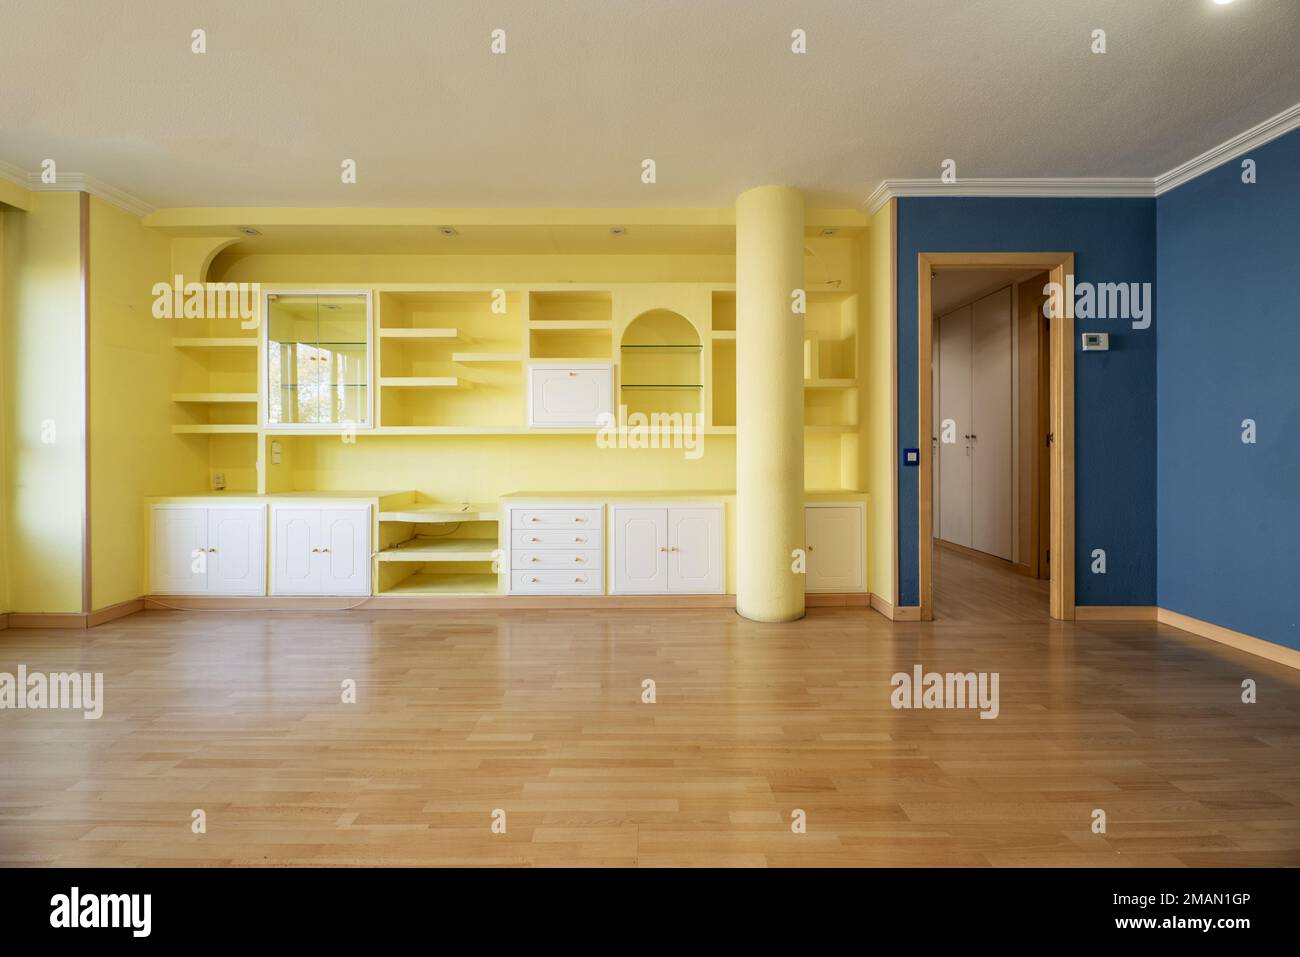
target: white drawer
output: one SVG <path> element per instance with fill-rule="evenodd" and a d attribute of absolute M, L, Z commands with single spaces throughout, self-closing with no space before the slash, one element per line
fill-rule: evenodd
<path fill-rule="evenodd" d="M 512 532 L 512 547 L 516 549 L 583 548 L 600 548 L 601 536 L 599 527 L 589 529 L 584 526 L 576 526 L 572 529 L 566 528 L 558 529 L 540 526 L 532 529 L 517 529 Z"/>
<path fill-rule="evenodd" d="M 599 571 L 602 566 L 602 553 L 600 549 L 551 549 L 538 551 L 522 550 L 512 551 L 511 568 L 517 570 L 570 568 L 589 571 Z"/>
<path fill-rule="evenodd" d="M 588 594 L 603 594 L 603 572 L 599 570 L 552 570 L 527 571 L 513 570 L 511 574 L 511 593 Z"/>
<path fill-rule="evenodd" d="M 540 529 L 575 528 L 590 530 L 599 535 L 602 523 L 602 508 L 595 508 L 550 508 L 519 510 L 512 512 L 512 533 L 519 530 Z"/>
<path fill-rule="evenodd" d="M 612 365 L 608 363 L 585 363 L 578 365 L 553 366 L 549 365 L 532 365 L 528 366 L 529 394 L 528 414 L 530 427 L 564 426 L 577 427 L 598 427 L 612 414 Z"/>

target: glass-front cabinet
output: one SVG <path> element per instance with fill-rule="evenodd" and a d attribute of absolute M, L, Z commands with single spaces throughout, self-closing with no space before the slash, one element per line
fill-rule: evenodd
<path fill-rule="evenodd" d="M 343 293 L 268 293 L 266 300 L 266 427 L 271 428 L 299 427 L 341 430 L 370 427 L 371 405 L 371 300 L 369 292 Z"/>

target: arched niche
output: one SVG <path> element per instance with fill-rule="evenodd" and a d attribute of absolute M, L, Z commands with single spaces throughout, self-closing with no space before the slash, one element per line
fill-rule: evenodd
<path fill-rule="evenodd" d="M 652 309 L 640 314 L 626 326 L 620 344 L 620 402 L 630 413 L 692 414 L 702 412 L 704 386 L 703 345 L 700 333 L 692 322 L 680 313 L 667 309 Z"/>

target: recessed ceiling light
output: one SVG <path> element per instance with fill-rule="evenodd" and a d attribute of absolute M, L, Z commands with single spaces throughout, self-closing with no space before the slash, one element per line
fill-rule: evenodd
<path fill-rule="evenodd" d="M 249 237 L 255 237 L 261 235 L 260 231 L 250 226 L 240 226 L 236 228 L 243 235 Z"/>
<path fill-rule="evenodd" d="M 442 236 L 450 238 L 458 235 L 458 231 L 452 226 L 442 226 L 437 229 Z"/>
<path fill-rule="evenodd" d="M 1233 0 L 1213 0 L 1218 5 L 1227 5 L 1233 2 Z"/>
<path fill-rule="evenodd" d="M 822 237 L 832 237 L 837 234 L 837 230 L 833 228 L 825 228 L 821 230 L 820 235 Z"/>
<path fill-rule="evenodd" d="M 626 228 L 619 226 L 612 226 L 609 231 L 611 235 L 618 237 L 624 236 L 626 233 Z"/>

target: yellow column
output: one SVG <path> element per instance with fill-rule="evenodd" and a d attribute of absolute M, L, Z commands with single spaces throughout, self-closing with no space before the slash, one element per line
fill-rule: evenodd
<path fill-rule="evenodd" d="M 804 547 L 803 316 L 792 311 L 792 291 L 803 288 L 804 205 L 798 189 L 774 185 L 752 189 L 739 196 L 736 207 L 737 331 L 737 611 L 744 617 L 763 622 L 791 621 L 804 615 L 804 576 L 793 571 L 792 551 Z"/>

